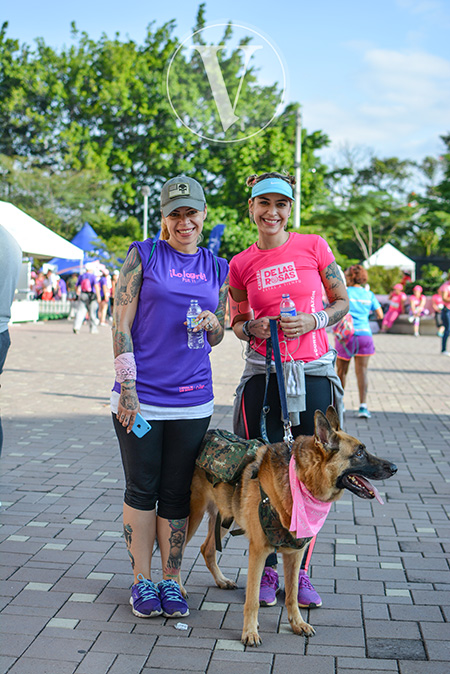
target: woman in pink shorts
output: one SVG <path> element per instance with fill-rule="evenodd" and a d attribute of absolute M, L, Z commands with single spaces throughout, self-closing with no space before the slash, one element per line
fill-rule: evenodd
<path fill-rule="evenodd" d="M 336 339 L 335 347 L 337 351 L 337 357 L 336 370 L 344 389 L 351 358 L 355 356 L 355 370 L 358 387 L 360 403 L 358 416 L 362 418 L 371 418 L 366 402 L 368 390 L 368 366 L 370 357 L 375 353 L 375 349 L 369 321 L 369 316 L 373 311 L 379 320 L 383 318 L 383 310 L 373 292 L 364 288 L 368 279 L 367 271 L 360 265 L 352 265 L 345 273 L 350 306 L 349 311 L 352 317 L 354 326 L 354 334 L 344 344 Z"/>

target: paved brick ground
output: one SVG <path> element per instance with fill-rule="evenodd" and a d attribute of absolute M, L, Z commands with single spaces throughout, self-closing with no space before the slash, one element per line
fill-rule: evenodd
<path fill-rule="evenodd" d="M 356 419 L 357 393 L 352 370 L 346 394 L 346 429 L 363 440 L 371 450 L 396 462 L 399 473 L 380 488 L 387 505 L 362 501 L 348 494 L 333 508 L 315 548 L 311 575 L 324 603 L 307 617 L 318 633 L 312 639 L 295 636 L 290 632 L 281 594 L 277 606 L 260 610 L 261 648 L 245 650 L 239 642 L 246 575 L 246 541 L 242 538 L 229 538 L 222 556 L 222 569 L 240 584 L 236 592 L 216 589 L 198 551 L 206 525 L 186 550 L 184 573 L 191 606 L 187 633 L 174 630 L 174 620 L 134 618 L 129 607 L 130 569 L 121 533 L 122 468 L 107 406 L 112 375 L 111 339 L 107 327 L 92 337 L 85 326 L 77 337 L 72 334 L 70 322 L 54 322 L 12 326 L 12 345 L 2 383 L 2 415 L 5 433 L 1 483 L 2 500 L 0 537 L 2 570 L 0 671 L 15 674 L 137 674 L 186 671 L 213 674 L 312 672 L 316 674 L 344 674 L 394 672 L 402 674 L 448 674 L 450 667 L 450 614 L 449 537 L 450 359 L 440 356 L 438 337 L 376 336 L 377 353 L 371 368 L 370 420 Z M 242 368 L 240 344 L 229 331 L 213 356 L 217 408 L 212 425 L 230 429 L 233 392 Z M 169 367 L 171 354 L 162 354 Z"/>

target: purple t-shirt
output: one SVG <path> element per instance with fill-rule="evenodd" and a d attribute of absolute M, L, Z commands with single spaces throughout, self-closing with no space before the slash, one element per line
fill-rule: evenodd
<path fill-rule="evenodd" d="M 85 272 L 79 276 L 76 286 L 81 286 L 81 290 L 84 292 L 82 283 L 85 279 L 89 280 L 91 288 L 91 292 L 94 292 L 94 287 L 98 282 L 96 277 L 94 273 Z"/>
<path fill-rule="evenodd" d="M 136 390 L 141 403 L 164 407 L 185 407 L 205 404 L 213 399 L 212 376 L 209 355 L 211 348 L 205 336 L 205 345 L 203 349 L 190 350 L 187 345 L 186 315 L 191 299 L 197 299 L 202 310 L 216 311 L 219 299 L 219 291 L 228 274 L 228 262 L 222 258 L 216 258 L 208 249 L 199 247 L 197 253 L 191 255 L 177 251 L 165 241 L 158 240 L 151 256 L 152 240 L 134 242 L 130 248 L 137 247 L 142 262 L 143 276 L 138 305 L 131 332 L 137 369 Z M 113 390 L 120 392 L 120 385 L 116 381 Z"/>
<path fill-rule="evenodd" d="M 108 281 L 107 277 L 103 276 L 102 276 L 99 281 L 100 291 L 100 296 L 103 301 L 105 298 L 105 285 L 109 296 L 109 290 Z"/>

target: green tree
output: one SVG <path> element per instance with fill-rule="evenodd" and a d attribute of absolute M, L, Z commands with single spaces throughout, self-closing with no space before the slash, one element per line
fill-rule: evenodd
<path fill-rule="evenodd" d="M 244 179 L 251 173 L 273 170 L 293 172 L 296 105 L 288 105 L 279 117 L 261 133 L 243 142 L 216 143 L 193 133 L 173 114 L 165 86 L 168 65 L 179 44 L 174 36 L 175 22 L 169 21 L 159 28 L 150 23 L 143 46 L 116 34 L 112 40 L 103 34 L 96 42 L 72 25 L 72 43 L 58 51 L 38 39 L 32 49 L 6 37 L 6 23 L 0 34 L 2 65 L 0 72 L 0 120 L 5 123 L 0 131 L 0 152 L 11 160 L 12 164 L 2 169 L 5 175 L 20 174 L 20 187 L 7 177 L 8 198 L 17 200 L 57 232 L 72 232 L 78 219 L 88 219 L 104 239 L 113 238 L 115 247 L 123 250 L 136 234 L 136 228 L 142 220 L 143 199 L 140 190 L 144 183 L 150 187 L 149 208 L 149 235 L 156 234 L 160 224 L 158 197 L 162 183 L 173 175 L 184 173 L 200 180 L 205 189 L 210 209 L 207 227 L 212 228 L 219 218 L 228 224 L 221 253 L 228 256 L 243 248 L 247 240 L 254 237 L 247 215 L 248 192 Z M 251 65 L 242 80 L 243 52 L 238 48 L 219 50 L 220 64 L 231 99 L 240 90 L 237 113 L 243 126 L 237 130 L 237 136 L 259 130 L 261 121 L 278 101 L 278 85 L 262 86 L 256 68 Z M 216 108 L 200 54 L 195 50 L 181 52 L 171 93 L 186 98 L 184 121 L 192 128 L 199 128 L 215 134 L 220 131 Z M 324 180 L 326 171 L 315 152 L 329 142 L 324 133 L 303 131 L 302 216 L 305 223 L 326 191 Z M 205 25 L 205 6 L 200 4 L 194 30 Z M 231 44 L 232 27 L 226 26 L 222 40 L 225 48 Z M 70 187 L 74 198 L 64 193 Z"/>
<path fill-rule="evenodd" d="M 331 230 L 337 240 L 341 255 L 345 256 L 349 263 L 367 258 L 387 242 L 400 246 L 404 236 L 410 226 L 414 210 L 408 199 L 408 186 L 411 174 L 411 162 L 394 158 L 379 159 L 358 148 L 345 148 L 340 163 L 330 169 L 325 178 L 325 183 L 330 189 L 330 198 L 312 217 L 312 222 L 322 227 L 325 231 Z"/>
<path fill-rule="evenodd" d="M 419 171 L 424 180 L 423 194 L 412 194 L 410 198 L 415 200 L 418 208 L 417 216 L 413 223 L 409 247 L 410 253 L 428 256 L 435 254 L 444 255 L 450 255 L 450 134 L 440 136 L 447 150 L 439 158 L 427 157 L 418 166 Z"/>

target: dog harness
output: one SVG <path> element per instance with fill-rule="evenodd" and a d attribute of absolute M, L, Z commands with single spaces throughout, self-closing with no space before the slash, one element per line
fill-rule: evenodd
<path fill-rule="evenodd" d="M 259 517 L 261 526 L 270 544 L 275 548 L 286 547 L 294 549 L 300 549 L 310 542 L 312 537 L 295 538 L 282 524 L 277 512 L 271 504 L 268 496 L 260 485 L 261 500 L 259 504 Z"/>

